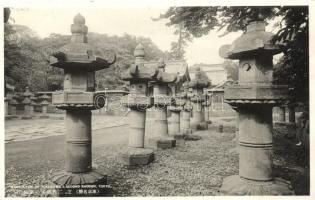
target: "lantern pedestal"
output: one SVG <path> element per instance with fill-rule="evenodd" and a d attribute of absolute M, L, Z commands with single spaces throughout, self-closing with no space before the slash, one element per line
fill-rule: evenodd
<path fill-rule="evenodd" d="M 171 114 L 171 115 L 168 121 L 169 127 L 169 135 L 174 137 L 174 139 L 183 139 L 183 135 L 184 136 L 182 132 L 180 132 L 180 117 L 181 107 L 171 106 L 170 105 L 169 110 Z"/>
<path fill-rule="evenodd" d="M 128 147 L 128 150 L 122 154 L 122 161 L 124 165 L 130 166 L 147 165 L 153 161 L 154 161 L 154 153 L 152 149 L 140 148 L 136 148 Z"/>
<path fill-rule="evenodd" d="M 109 196 L 111 189 L 107 183 L 107 176 L 99 172 L 95 169 L 90 170 L 90 171 L 82 173 L 73 173 L 65 171 L 60 171 L 56 173 L 52 176 L 52 182 L 56 185 L 57 195 L 61 197 L 70 197 L 91 196 L 89 197 L 96 196 Z"/>
<path fill-rule="evenodd" d="M 167 115 L 166 106 L 165 108 L 161 108 L 155 107 L 154 113 L 155 111 L 156 120 L 154 126 L 154 130 L 153 137 L 150 137 L 148 140 L 148 144 L 149 148 L 158 149 L 167 149 L 172 148 L 176 146 L 176 140 L 168 135 L 167 119 Z"/>
<path fill-rule="evenodd" d="M 272 180 L 268 181 L 258 181 L 248 180 L 241 178 L 237 175 L 233 175 L 225 178 L 220 189 L 221 194 L 226 195 L 255 195 L 259 196 L 268 195 L 268 196 L 273 195 L 293 195 L 294 193 L 289 182 L 279 178 L 276 178 Z"/>
<path fill-rule="evenodd" d="M 190 110 L 183 110 L 181 113 L 182 116 L 180 121 L 181 131 L 183 135 L 193 134 L 192 133 L 192 129 L 190 127 Z"/>
<path fill-rule="evenodd" d="M 154 154 L 152 149 L 144 148 L 145 132 L 145 123 L 146 113 L 145 109 L 140 109 L 143 108 L 151 106 L 151 98 L 143 95 L 130 94 L 122 98 L 122 103 L 127 106 L 131 109 L 128 114 L 129 128 L 129 140 L 128 149 L 121 155 L 121 159 L 123 164 L 130 167 L 140 165 L 146 165 L 150 163 L 154 160 Z M 146 85 L 143 85 L 144 89 Z M 139 82 L 137 86 L 139 86 Z"/>

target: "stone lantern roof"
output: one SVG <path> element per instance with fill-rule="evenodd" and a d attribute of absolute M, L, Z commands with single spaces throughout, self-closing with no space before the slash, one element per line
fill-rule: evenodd
<path fill-rule="evenodd" d="M 21 96 L 16 93 L 12 95 L 12 99 L 17 100 L 15 101 L 19 101 L 21 97 Z"/>
<path fill-rule="evenodd" d="M 248 24 L 246 30 L 246 32 L 235 40 L 229 47 L 230 48 L 226 48 L 227 51 L 224 57 L 231 59 L 238 59 L 249 56 L 253 56 L 256 54 L 267 53 L 265 54 L 273 55 L 277 54 L 281 52 L 279 46 L 274 44 L 272 44 L 271 40 L 273 36 L 273 34 L 265 31 L 265 22 L 260 20 L 258 21 L 253 21 Z"/>
<path fill-rule="evenodd" d="M 13 98 L 10 100 L 10 104 L 13 105 L 17 105 L 20 104 L 16 101 L 17 100 Z"/>
<path fill-rule="evenodd" d="M 157 64 L 156 66 L 152 68 L 152 65 L 154 65 L 157 63 L 148 62 L 144 63 L 132 64 L 128 71 L 122 75 L 122 80 L 131 81 L 148 81 L 153 80 L 153 78 L 157 76 L 158 72 L 157 68 Z"/>
<path fill-rule="evenodd" d="M 22 96 L 27 97 L 33 96 L 32 95 L 32 94 L 29 89 L 29 87 L 26 87 L 26 89 L 24 93 L 23 92 Z"/>
<path fill-rule="evenodd" d="M 22 102 L 22 104 L 31 104 L 31 100 L 29 98 L 25 98 Z"/>
<path fill-rule="evenodd" d="M 49 103 L 46 99 L 44 100 L 39 104 L 44 106 L 46 105 L 49 105 Z"/>
<path fill-rule="evenodd" d="M 36 101 L 37 99 L 34 95 L 33 93 L 32 96 L 30 98 L 30 105 L 35 106 L 37 105 Z"/>
<path fill-rule="evenodd" d="M 134 53 L 135 61 L 135 63 L 131 65 L 127 72 L 122 74 L 122 80 L 129 81 L 134 81 L 147 82 L 151 80 L 153 80 L 153 78 L 157 76 L 158 72 L 158 67 L 159 67 L 157 62 L 145 62 L 144 57 L 145 57 L 145 53 L 143 45 L 141 43 L 136 46 Z"/>
<path fill-rule="evenodd" d="M 157 75 L 154 80 L 153 83 L 163 84 L 174 83 L 178 80 L 178 75 L 175 73 L 169 73 L 165 72 L 165 67 L 166 65 L 163 59 L 160 60 L 153 63 L 155 63 L 153 67 L 152 65 L 152 68 L 157 67 L 158 71 Z"/>
<path fill-rule="evenodd" d="M 182 83 L 187 81 L 191 81 L 190 76 L 188 68 L 188 64 L 183 60 L 173 60 L 171 61 L 167 61 L 165 62 L 166 66 L 165 67 L 165 71 L 168 73 L 173 73 L 178 74 L 179 77 Z"/>
<path fill-rule="evenodd" d="M 201 70 L 200 67 L 197 67 L 196 70 L 195 79 L 191 80 L 189 83 L 188 87 L 191 88 L 205 88 L 209 86 L 210 86 L 210 82 L 207 80 L 202 78 L 201 74 Z"/>
<path fill-rule="evenodd" d="M 39 96 L 39 99 L 46 100 L 50 99 L 52 97 L 50 97 L 46 94 Z"/>
<path fill-rule="evenodd" d="M 86 71 L 95 71 L 103 69 L 108 67 L 115 62 L 115 56 L 114 56 L 108 60 L 104 59 L 105 55 L 102 51 L 97 50 L 87 43 L 87 38 L 88 28 L 85 24 L 85 19 L 81 14 L 77 14 L 74 18 L 73 23 L 71 26 L 71 31 L 72 35 L 71 38 L 71 42 L 62 47 L 59 51 L 55 52 L 53 55 L 57 60 L 53 61 L 50 66 L 66 69 L 73 69 L 77 70 L 80 69 Z M 99 53 L 101 55 L 95 55 Z"/>
<path fill-rule="evenodd" d="M 157 76 L 156 77 L 155 82 L 162 83 L 175 83 L 178 79 L 178 78 L 177 74 L 171 74 L 166 72 L 160 71 L 159 71 Z"/>

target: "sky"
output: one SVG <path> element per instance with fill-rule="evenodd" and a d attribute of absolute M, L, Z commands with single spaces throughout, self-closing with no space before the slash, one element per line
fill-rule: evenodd
<path fill-rule="evenodd" d="M 174 28 L 165 25 L 168 20 L 153 21 L 152 18 L 156 18 L 167 10 L 167 7 L 137 7 L 85 8 L 68 8 L 64 9 L 60 8 L 34 8 L 30 9 L 24 8 L 13 8 L 11 12 L 12 19 L 11 23 L 25 25 L 33 29 L 41 37 L 46 37 L 53 33 L 70 34 L 70 26 L 72 23 L 73 18 L 77 13 L 81 13 L 85 18 L 90 32 L 102 33 L 110 35 L 117 35 L 122 36 L 125 32 L 131 35 L 148 37 L 163 51 L 169 51 L 171 46 L 171 42 L 176 41 L 178 36 L 174 35 Z M 189 44 L 186 50 L 186 59 L 189 66 L 190 66 L 196 63 L 204 63 L 211 64 L 222 63 L 223 59 L 219 56 L 218 52 L 221 45 L 231 43 L 242 33 L 231 33 L 223 37 L 219 37 L 220 33 L 213 31 L 208 34 L 200 38 L 194 38 L 193 42 Z"/>

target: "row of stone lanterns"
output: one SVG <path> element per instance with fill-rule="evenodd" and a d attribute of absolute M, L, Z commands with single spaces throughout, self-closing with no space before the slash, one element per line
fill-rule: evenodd
<path fill-rule="evenodd" d="M 10 93 L 6 95 L 5 101 L 6 103 L 5 108 L 5 112 L 6 118 L 10 119 L 11 118 L 15 118 L 19 117 L 17 110 L 17 107 L 21 108 L 22 106 L 23 108 L 23 112 L 21 118 L 22 119 L 30 119 L 35 116 L 34 114 L 35 106 L 40 106 L 41 108 L 41 115 L 38 116 L 41 118 L 46 118 L 48 117 L 47 112 L 47 108 L 49 104 L 49 100 L 50 98 L 47 94 L 35 96 L 35 94 L 31 92 L 29 88 L 27 86 L 25 92 L 21 94 L 15 93 Z"/>
<path fill-rule="evenodd" d="M 181 79 L 178 75 L 165 72 L 165 65 L 164 61 L 150 62 L 145 61 L 145 50 L 140 43 L 135 49 L 134 54 L 135 58 L 135 62 L 121 78 L 130 83 L 130 94 L 123 97 L 122 104 L 131 109 L 128 114 L 129 128 L 129 137 L 128 150 L 122 156 L 123 163 L 128 166 L 141 165 L 148 164 L 154 160 L 154 153 L 152 149 L 167 149 L 175 147 L 176 141 L 184 138 L 188 134 L 192 134 L 192 128 L 197 129 L 199 125 L 205 129 L 207 123 L 209 123 L 209 113 L 204 111 L 209 105 L 209 99 L 207 102 L 203 93 L 203 88 L 208 87 L 211 83 L 202 78 L 200 68 L 197 69 L 196 77 L 193 81 L 183 83 L 182 91 L 176 89 L 176 84 L 181 83 Z M 145 135 L 146 112 L 150 107 L 156 118 L 151 131 Z M 149 84 L 153 90 L 153 94 L 151 97 L 148 90 Z M 191 111 L 194 111 L 193 116 L 191 119 Z M 167 119 L 167 112 L 171 114 Z M 147 137 L 147 142 L 144 141 Z M 193 103 L 194 107 L 191 106 Z"/>
<path fill-rule="evenodd" d="M 272 56 L 279 52 L 278 48 L 268 43 L 272 35 L 265 32 L 265 24 L 260 21 L 253 21 L 247 27 L 247 32 L 234 42 L 228 49 L 226 58 L 240 60 L 239 80 L 237 85 L 226 86 L 225 96 L 226 102 L 233 106 L 239 114 L 239 175 L 225 178 L 221 188 L 222 194 L 247 195 L 257 195 L 292 194 L 288 183 L 280 179 L 274 178 L 272 172 L 272 105 L 283 103 L 286 98 L 287 86 L 272 86 Z M 127 152 L 122 155 L 124 162 L 128 165 L 146 165 L 155 159 L 153 149 L 163 149 L 175 147 L 176 139 L 191 133 L 191 129 L 206 128 L 209 114 L 203 111 L 209 105 L 206 96 L 203 92 L 203 88 L 208 87 L 210 83 L 202 78 L 200 69 L 197 70 L 195 79 L 184 85 L 184 91 L 177 94 L 170 94 L 169 85 L 178 81 L 177 74 L 165 73 L 165 65 L 164 61 L 152 62 L 145 62 L 144 58 L 145 54 L 143 46 L 139 44 L 134 51 L 135 61 L 127 73 L 123 75 L 123 80 L 130 82 L 130 94 L 122 98 L 122 103 L 130 108 L 129 117 L 129 139 Z M 93 195 L 102 195 L 106 188 L 106 176 L 92 167 L 91 138 L 91 110 L 101 108 L 105 102 L 105 94 L 94 93 L 95 77 L 95 71 L 108 67 L 113 63 L 95 56 L 91 47 L 87 43 L 87 29 L 84 18 L 79 14 L 74 19 L 74 23 L 71 27 L 71 43 L 65 46 L 61 51 L 54 54 L 57 59 L 51 66 L 63 68 L 65 72 L 64 83 L 64 91 L 53 94 L 53 102 L 58 108 L 66 110 L 66 159 L 65 170 L 53 175 L 53 182 L 60 186 L 61 195 L 72 196 L 64 193 L 70 189 L 64 186 L 75 186 L 70 188 L 73 196 L 79 196 L 77 191 L 83 189 L 85 185 L 95 185 L 98 192 Z M 148 148 L 145 144 L 145 126 L 146 112 L 149 107 L 154 108 L 156 122 L 153 129 L 148 138 Z M 25 105 L 31 105 L 31 96 L 26 91 L 25 95 Z M 171 127 L 168 131 L 167 107 L 171 113 Z M 153 89 L 153 96 L 148 95 L 148 88 L 150 84 Z"/>
<path fill-rule="evenodd" d="M 295 124 L 296 119 L 295 118 L 295 107 L 298 105 L 295 103 L 290 102 L 290 103 L 282 105 L 278 107 L 279 111 L 279 117 L 278 121 L 281 123 L 285 123 L 287 122 L 291 124 Z M 288 120 L 286 120 L 286 108 L 289 108 L 287 109 L 288 111 Z"/>
<path fill-rule="evenodd" d="M 71 43 L 67 45 L 60 51 L 53 54 L 57 60 L 50 65 L 65 69 L 64 86 L 64 91 L 53 94 L 53 104 L 59 108 L 66 110 L 66 137 L 67 145 L 65 169 L 53 175 L 51 180 L 60 187 L 59 192 L 59 196 L 72 196 L 66 194 L 67 189 L 64 187 L 75 186 L 70 188 L 71 195 L 77 195 L 77 191 L 87 184 L 92 184 L 96 185 L 98 193 L 94 195 L 101 195 L 105 190 L 101 189 L 106 187 L 106 176 L 92 169 L 91 140 L 91 110 L 100 108 L 98 100 L 101 99 L 105 100 L 104 94 L 97 94 L 93 92 L 94 80 L 94 71 L 102 69 L 112 64 L 98 57 L 94 56 L 91 47 L 87 44 L 85 19 L 79 14 L 74 19 L 74 23 L 71 27 L 72 36 Z M 129 136 L 128 149 L 122 156 L 124 163 L 130 166 L 147 164 L 154 160 L 153 149 L 163 149 L 175 147 L 176 141 L 168 132 L 167 117 L 167 107 L 172 106 L 177 107 L 182 106 L 179 100 L 177 101 L 169 95 L 168 84 L 174 83 L 178 78 L 176 74 L 170 74 L 165 72 L 165 64 L 163 61 L 153 62 L 144 62 L 145 51 L 141 44 L 136 47 L 134 54 L 136 63 L 132 65 L 127 73 L 122 76 L 123 80 L 130 82 L 130 94 L 122 98 L 122 103 L 131 110 L 128 114 L 129 122 Z M 146 108 L 154 107 L 157 120 L 154 129 L 148 140 L 148 144 L 149 148 L 145 148 L 144 133 L 146 113 Z M 177 117 L 176 122 L 173 127 L 175 131 L 173 135 L 178 135 L 180 131 L 180 125 Z M 148 96 L 148 83 L 153 87 L 153 97 Z M 187 126 L 184 131 L 189 132 Z"/>

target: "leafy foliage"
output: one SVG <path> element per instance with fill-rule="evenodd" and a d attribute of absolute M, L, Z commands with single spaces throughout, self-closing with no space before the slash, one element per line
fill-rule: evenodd
<path fill-rule="evenodd" d="M 178 35 L 178 41 L 176 42 L 172 42 L 171 45 L 171 49 L 169 54 L 168 55 L 167 60 L 184 60 L 185 56 L 185 49 L 187 46 L 188 45 L 187 42 L 191 42 L 192 41 L 192 37 L 190 33 L 184 30 L 182 25 L 181 24 L 176 26 L 177 30 L 173 33 L 176 35 Z"/>
<path fill-rule="evenodd" d="M 4 44 L 5 78 L 7 82 L 15 86 L 17 91 L 24 91 L 26 86 L 30 86 L 31 90 L 36 91 L 58 90 L 62 89 L 63 77 L 63 70 L 49 66 L 49 59 L 51 54 L 66 44 L 70 42 L 70 35 L 51 34 L 49 37 L 40 39 L 37 34 L 26 26 L 5 24 Z M 89 43 L 99 51 L 112 51 L 116 53 L 117 59 L 114 65 L 107 69 L 96 72 L 96 82 L 99 89 L 115 89 L 125 87 L 125 82 L 121 80 L 120 74 L 127 69 L 134 59 L 133 54 L 135 48 L 138 43 L 142 43 L 146 51 L 146 60 L 156 60 L 164 55 L 163 53 L 149 38 L 137 37 L 126 34 L 122 37 L 114 36 L 109 36 L 105 34 L 88 33 Z"/>
<path fill-rule="evenodd" d="M 172 26 L 181 24 L 186 31 L 195 37 L 200 37 L 206 34 L 210 31 L 224 29 L 225 31 L 224 35 L 232 32 L 241 30 L 244 31 L 247 24 L 253 20 L 261 20 L 263 19 L 268 22 L 276 18 L 281 20 L 275 24 L 275 29 L 279 30 L 273 39 L 273 42 L 277 42 L 283 44 L 283 56 L 275 71 L 274 78 L 276 83 L 281 84 L 287 84 L 295 90 L 291 94 L 294 99 L 303 101 L 309 99 L 308 80 L 309 75 L 308 68 L 309 64 L 308 51 L 308 36 L 309 26 L 308 7 L 304 6 L 300 6 L 270 7 L 266 6 L 262 7 L 220 7 L 173 7 L 168 9 L 165 13 L 160 15 L 159 19 L 168 19 L 169 21 L 167 25 Z"/>

